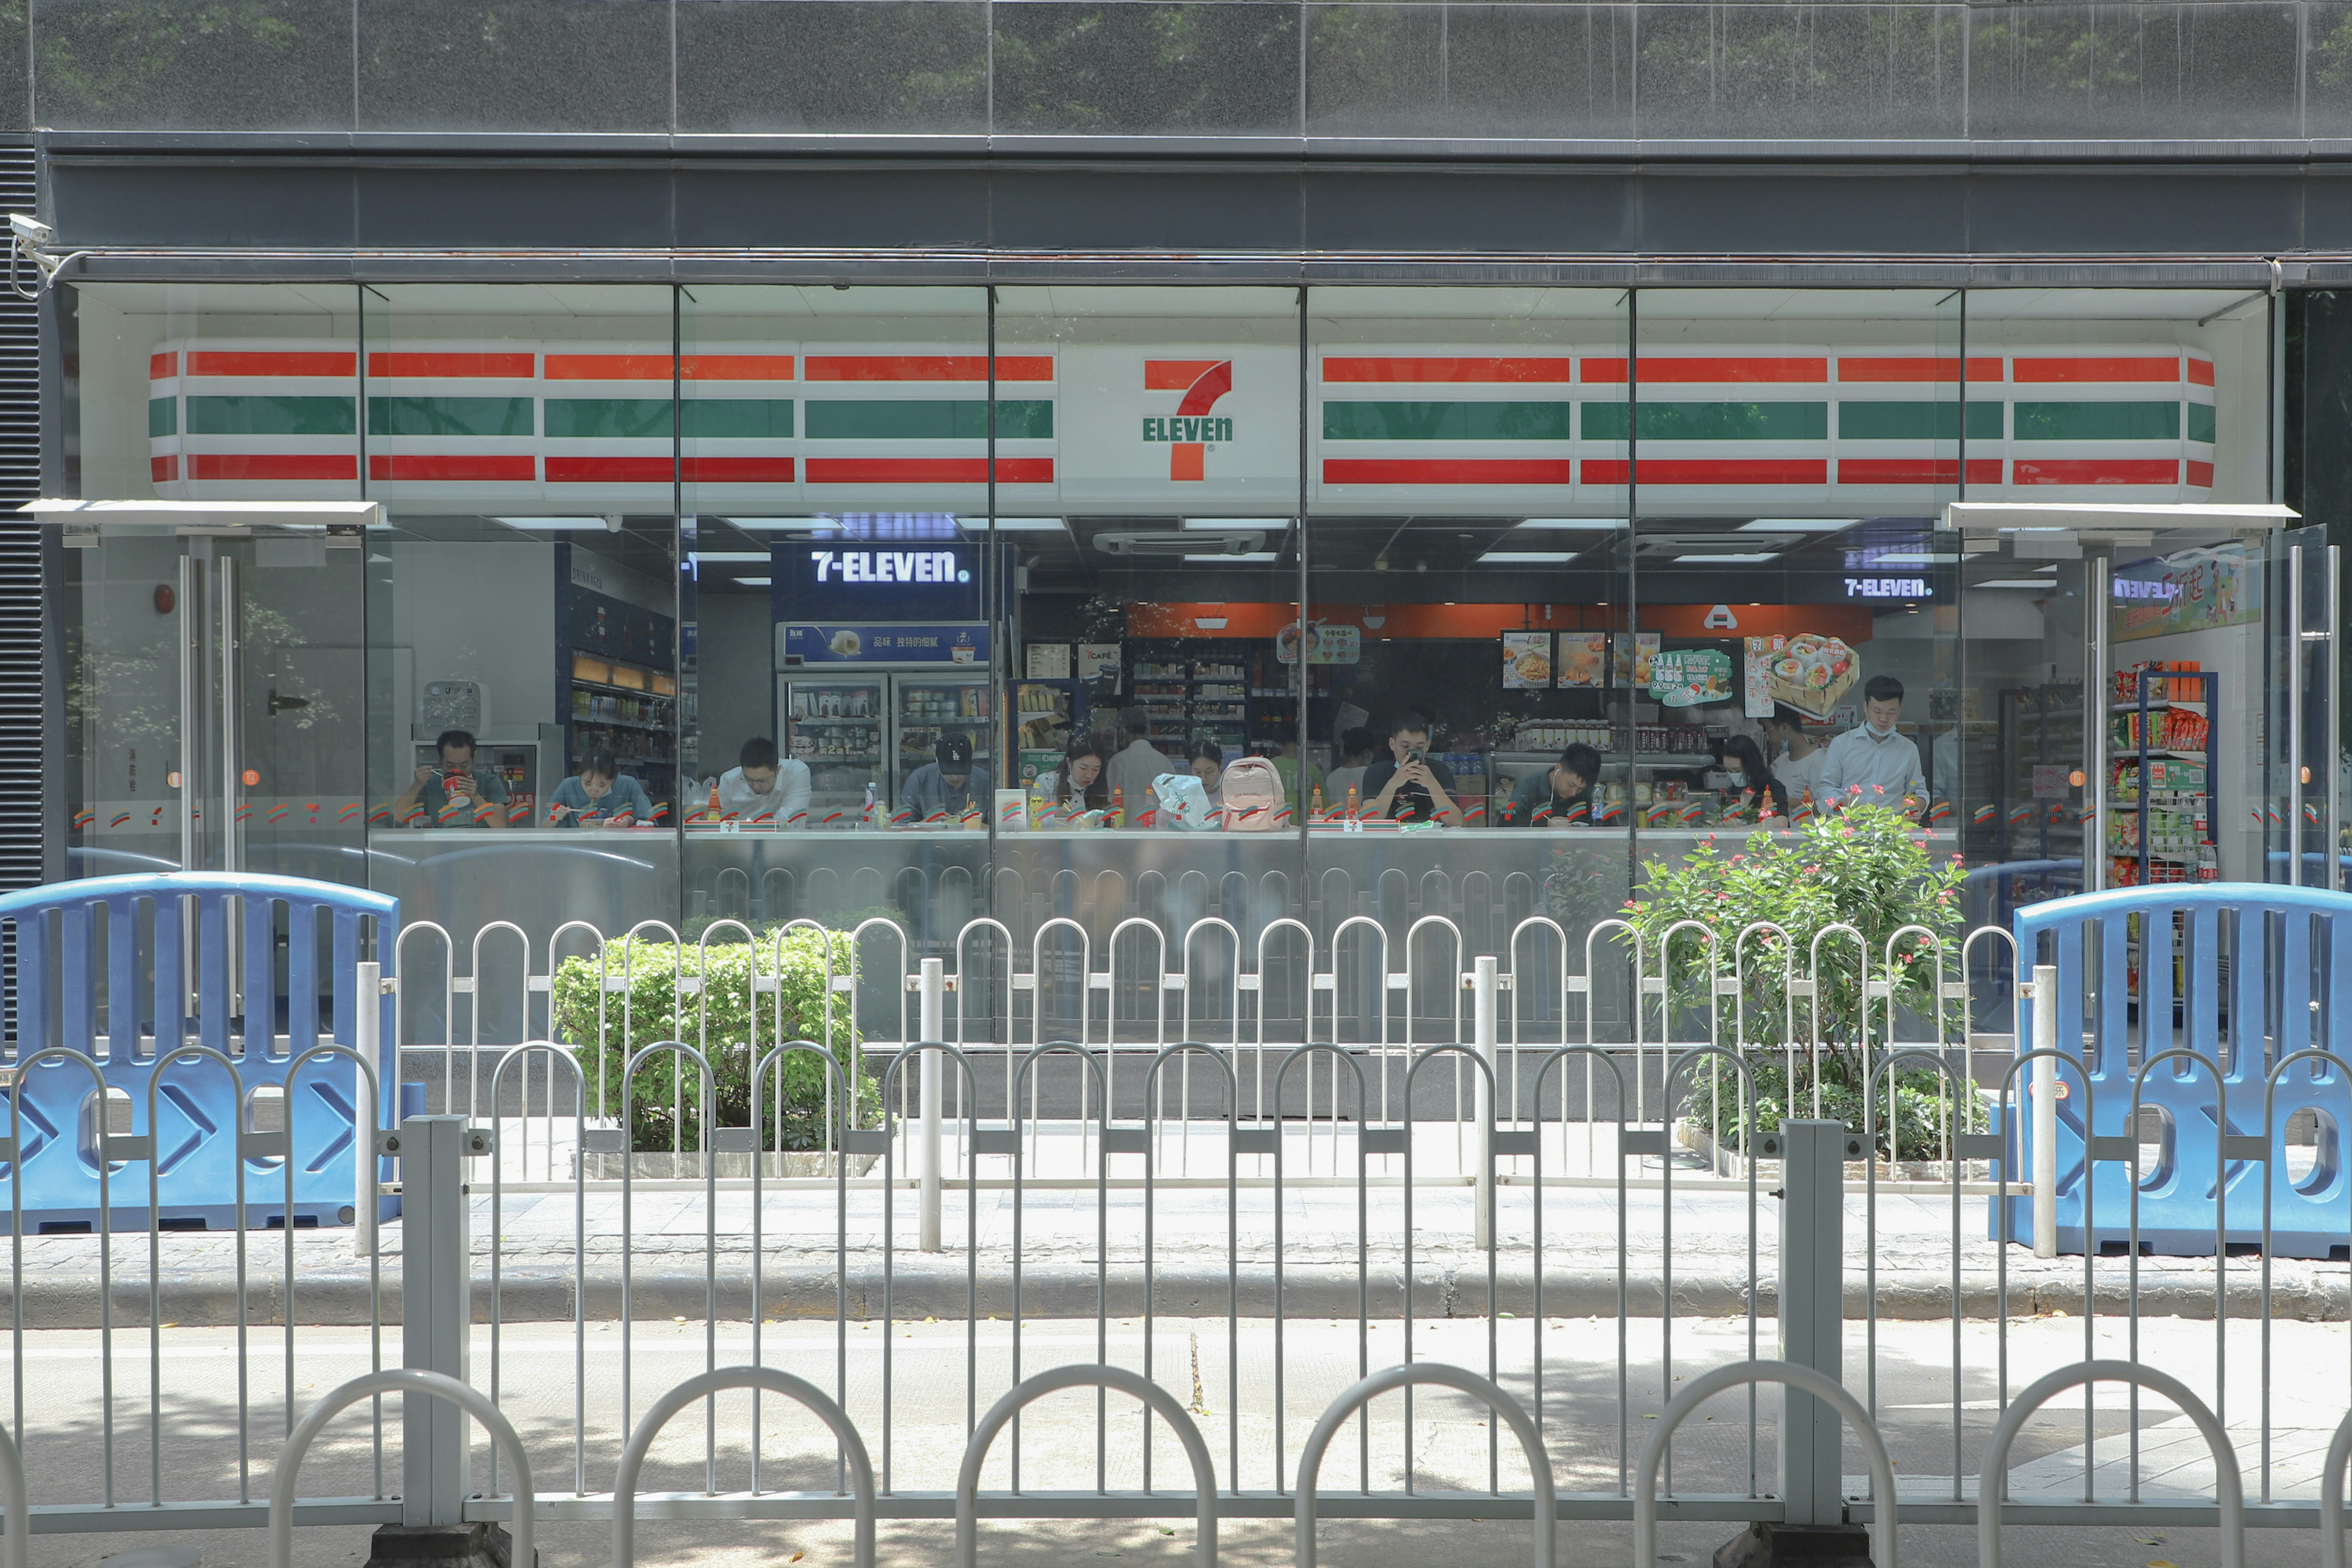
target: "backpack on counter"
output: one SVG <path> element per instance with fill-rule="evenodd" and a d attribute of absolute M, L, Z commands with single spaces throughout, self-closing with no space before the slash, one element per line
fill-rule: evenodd
<path fill-rule="evenodd" d="M 1272 761 L 1265 757 L 1250 756 L 1237 759 L 1225 766 L 1221 782 L 1225 828 L 1236 831 L 1270 830 L 1278 827 L 1288 816 L 1281 776 Z"/>

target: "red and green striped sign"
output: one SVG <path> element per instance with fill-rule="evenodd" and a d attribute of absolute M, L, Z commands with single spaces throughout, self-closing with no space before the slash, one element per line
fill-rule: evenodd
<path fill-rule="evenodd" d="M 1024 509 L 1063 501 L 1059 353 L 905 344 L 709 343 L 683 353 L 626 342 L 425 342 L 369 347 L 316 340 L 166 341 L 149 355 L 150 475 L 159 496 L 198 499 L 371 497 L 425 504 L 734 508 L 980 506 L 990 489 Z M 1667 347 L 1630 358 L 1622 347 L 1371 345 L 1319 348 L 1312 361 L 1307 414 L 1310 500 L 1333 512 L 1622 508 L 1630 478 L 1643 486 L 1645 509 L 1934 504 L 1965 480 L 1973 498 L 2191 500 L 2210 497 L 2225 467 L 2213 360 L 2174 345 L 2016 346 L 1969 355 L 1898 346 Z M 1181 507 L 1208 479 L 1295 483 L 1295 458 L 1228 447 L 1206 468 L 1202 453 L 1237 428 L 1291 427 L 1295 398 L 1231 371 L 1243 349 L 1152 353 L 1134 384 L 1083 385 L 1072 418 L 1111 410 L 1147 437 L 1114 460 L 1095 453 L 1073 500 L 1089 509 Z"/>

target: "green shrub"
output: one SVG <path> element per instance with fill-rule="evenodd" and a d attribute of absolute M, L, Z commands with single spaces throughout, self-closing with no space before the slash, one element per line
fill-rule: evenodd
<path fill-rule="evenodd" d="M 766 1077 L 756 1122 L 751 1103 L 751 1005 L 757 1002 L 759 1050 L 763 1057 L 781 1040 L 822 1043 L 846 1071 L 856 1059 L 851 1126 L 878 1125 L 881 1111 L 878 1082 L 864 1066 L 850 1023 L 848 993 L 835 993 L 828 1028 L 825 949 L 831 943 L 835 974 L 856 974 L 848 933 L 803 928 L 783 934 L 763 932 L 757 943 L 681 944 L 625 937 L 607 942 L 602 965 L 593 956 L 565 959 L 552 980 L 552 1013 L 557 1037 L 572 1045 L 582 1068 L 589 1112 L 620 1115 L 625 1058 L 659 1041 L 677 1040 L 703 1050 L 711 1066 L 718 1125 L 761 1127 L 762 1149 L 810 1150 L 825 1144 L 827 1072 L 810 1052 L 789 1053 Z M 689 1058 L 664 1051 L 639 1066 L 633 1087 L 629 1145 L 636 1151 L 703 1150 L 700 1075 Z M 600 976 L 626 973 L 628 990 L 603 993 L 603 1029 L 599 1029 Z M 752 993 L 754 953 L 761 979 L 781 973 L 777 994 Z M 680 996 L 675 987 L 679 973 L 702 977 L 703 991 Z"/>
<path fill-rule="evenodd" d="M 1798 976 L 1809 973 L 1815 935 L 1838 923 L 1857 929 L 1867 946 L 1871 978 L 1891 981 L 1895 1010 L 1937 1026 L 1955 1006 L 1936 993 L 1935 942 L 1944 943 L 1946 975 L 1960 980 L 1959 858 L 1938 863 L 1929 856 L 1923 836 L 1901 813 L 1879 806 L 1853 806 L 1785 835 L 1754 833 L 1729 853 L 1715 837 L 1703 839 L 1681 862 L 1649 861 L 1624 914 L 1643 938 L 1647 973 L 1657 973 L 1665 933 L 1679 921 L 1700 920 L 1719 935 L 1712 949 L 1688 931 L 1674 937 L 1668 998 L 1676 1041 L 1703 1037 L 1714 976 L 1734 973 L 1733 942 L 1749 925 L 1769 921 L 1787 933 Z M 1759 1125 L 1777 1127 L 1790 1099 L 1785 1045 L 1795 1046 L 1797 1115 L 1812 1115 L 1812 1061 L 1820 1058 L 1822 1114 L 1859 1131 L 1864 1124 L 1860 1096 L 1886 1041 L 1886 1000 L 1872 996 L 1865 1032 L 1861 975 L 1853 938 L 1836 932 L 1822 941 L 1817 1001 L 1800 998 L 1792 1013 L 1783 976 L 1787 950 L 1770 934 L 1750 938 L 1744 950 L 1744 1010 L 1722 999 L 1714 1043 L 1739 1049 L 1757 1079 Z M 1904 1155 L 1924 1157 L 1939 1148 L 1938 1073 L 1921 1068 L 1896 1072 L 1896 1131 Z M 1744 1136 L 1734 1125 L 1737 1089 L 1729 1075 L 1700 1068 L 1683 1109 L 1692 1116 L 1718 1114 L 1728 1143 Z M 1889 1131 L 1883 1088 L 1878 1109 L 1878 1148 L 1886 1152 Z M 1897 942 L 1890 974 L 1887 942 L 1906 927 L 1924 928 L 1934 940 L 1915 933 Z M 1962 1130 L 1974 1126 L 1974 1095 L 1962 1095 Z"/>

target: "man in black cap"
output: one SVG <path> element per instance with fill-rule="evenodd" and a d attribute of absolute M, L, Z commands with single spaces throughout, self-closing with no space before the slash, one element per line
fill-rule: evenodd
<path fill-rule="evenodd" d="M 935 746 L 936 761 L 916 770 L 905 783 L 902 805 L 918 823 L 943 815 L 950 819 L 961 818 L 969 811 L 984 811 L 992 790 L 987 771 L 973 765 L 971 742 L 966 735 L 944 736 Z"/>

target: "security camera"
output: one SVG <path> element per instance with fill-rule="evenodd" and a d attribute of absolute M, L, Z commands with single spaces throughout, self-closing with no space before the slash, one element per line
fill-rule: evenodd
<path fill-rule="evenodd" d="M 12 213 L 8 215 L 9 226 L 16 238 L 32 247 L 39 247 L 47 244 L 53 237 L 54 231 L 52 226 L 26 215 Z"/>

